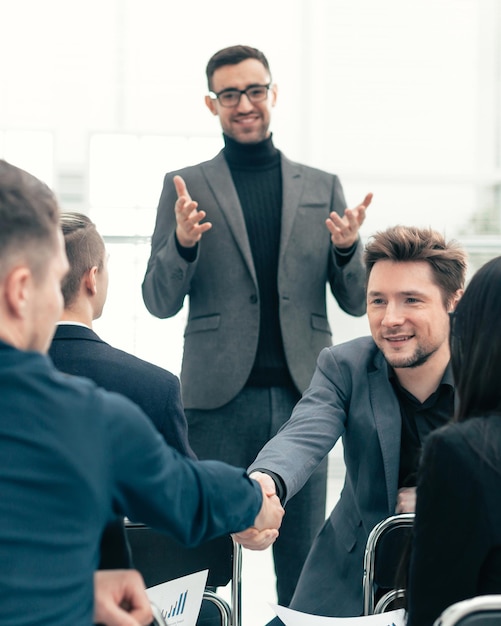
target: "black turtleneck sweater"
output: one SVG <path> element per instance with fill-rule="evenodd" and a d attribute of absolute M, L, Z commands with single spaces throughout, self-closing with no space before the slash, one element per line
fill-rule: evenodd
<path fill-rule="evenodd" d="M 257 353 L 248 384 L 258 386 L 276 386 L 292 384 L 285 358 L 279 319 L 279 303 L 277 287 L 278 261 L 281 226 L 282 198 L 281 153 L 274 147 L 271 137 L 257 144 L 242 144 L 225 135 L 224 155 L 228 164 L 243 212 L 257 276 L 259 292 L 260 318 L 260 329 Z"/>

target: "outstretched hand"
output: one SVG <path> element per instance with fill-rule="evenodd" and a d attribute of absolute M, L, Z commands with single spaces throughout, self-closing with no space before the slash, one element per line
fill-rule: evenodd
<path fill-rule="evenodd" d="M 270 546 L 277 538 L 279 534 L 278 528 L 280 527 L 283 516 L 285 512 L 276 493 L 274 481 L 269 475 L 259 472 L 254 472 L 250 477 L 256 480 L 261 486 L 263 497 L 262 507 L 255 520 L 254 526 L 250 528 L 233 535 L 234 539 L 244 547 L 253 550 L 263 550 Z"/>
<path fill-rule="evenodd" d="M 176 224 L 177 222 L 176 235 L 181 246 L 189 248 L 195 246 L 197 242 L 201 239 L 203 233 L 210 229 L 213 225 L 209 222 L 200 223 L 206 216 L 205 211 L 199 211 L 197 202 L 192 200 L 182 176 L 177 175 L 173 179 L 177 195 L 177 200 L 175 206 Z"/>
<path fill-rule="evenodd" d="M 331 235 L 331 240 L 334 246 L 341 249 L 351 247 L 357 240 L 360 227 L 364 221 L 366 216 L 366 210 L 371 203 L 373 195 L 372 193 L 368 193 L 361 204 L 352 209 L 346 208 L 342 218 L 334 211 L 330 213 L 330 217 L 326 221 L 326 225 Z"/>

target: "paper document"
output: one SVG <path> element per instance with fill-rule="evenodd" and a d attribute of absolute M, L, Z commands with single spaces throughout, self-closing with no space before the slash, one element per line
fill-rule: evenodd
<path fill-rule="evenodd" d="M 317 616 L 300 612 L 287 608 L 272 604 L 271 606 L 279 618 L 283 621 L 286 626 L 405 626 L 405 609 L 399 609 L 375 615 L 356 617 L 346 617 L 342 618 Z"/>
<path fill-rule="evenodd" d="M 168 626 L 195 626 L 200 610 L 208 574 L 208 570 L 204 570 L 199 572 L 182 577 L 146 589 L 149 599 L 161 609 Z"/>

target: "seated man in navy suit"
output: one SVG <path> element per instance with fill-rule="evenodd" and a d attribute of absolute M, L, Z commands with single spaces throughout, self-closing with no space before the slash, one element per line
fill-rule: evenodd
<path fill-rule="evenodd" d="M 216 461 L 196 461 L 186 458 L 167 445 L 141 409 L 124 396 L 103 390 L 87 379 L 60 373 L 46 355 L 63 303 L 60 285 L 68 269 L 56 198 L 46 185 L 24 171 L 0 160 L 0 490 L 2 494 L 0 521 L 0 605 L 2 609 L 2 626 L 90 624 L 94 621 L 111 626 L 144 626 L 152 621 L 146 594 L 132 594 L 129 577 L 101 571 L 99 593 L 94 593 L 94 575 L 99 563 L 100 541 L 105 526 L 118 516 L 126 516 L 169 534 L 185 545 L 194 546 L 217 536 L 254 526 L 262 533 L 262 547 L 275 541 L 283 513 L 278 498 L 266 496 L 257 482 L 249 478 L 245 471 Z M 110 587 L 108 575 L 118 582 Z"/>
<path fill-rule="evenodd" d="M 103 239 L 88 216 L 78 213 L 62 213 L 60 219 L 70 268 L 62 283 L 64 309 L 48 352 L 56 367 L 66 373 L 89 378 L 105 389 L 125 395 L 143 409 L 167 443 L 186 456 L 197 458 L 189 445 L 187 423 L 182 404 L 178 378 L 166 370 L 112 346 L 102 340 L 92 329 L 93 321 L 101 317 L 107 297 L 108 285 L 108 256 Z M 105 529 L 101 544 L 100 569 L 131 567 L 131 561 L 122 518 L 118 518 Z M 202 604 L 202 615 L 205 620 L 212 607 Z"/>
<path fill-rule="evenodd" d="M 57 368 L 70 374 L 88 377 L 105 389 L 125 395 L 141 407 L 167 442 L 181 453 L 192 458 L 196 458 L 188 441 L 187 423 L 182 404 L 178 378 L 166 370 L 107 344 L 92 329 L 92 323 L 101 316 L 107 296 L 108 286 L 107 254 L 104 241 L 91 220 L 85 215 L 78 213 L 62 213 L 60 220 L 65 242 L 65 247 L 70 269 L 62 284 L 64 310 L 49 349 L 49 354 Z"/>

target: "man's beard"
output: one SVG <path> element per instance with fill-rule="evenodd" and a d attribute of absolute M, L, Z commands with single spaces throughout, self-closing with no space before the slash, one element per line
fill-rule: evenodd
<path fill-rule="evenodd" d="M 430 357 L 436 352 L 437 348 L 431 349 L 418 346 L 415 351 L 411 356 L 399 359 L 398 355 L 390 360 L 385 354 L 385 357 L 388 363 L 394 368 L 415 368 L 420 366 L 427 362 Z"/>

